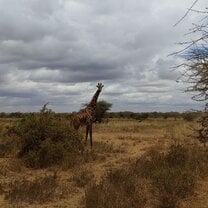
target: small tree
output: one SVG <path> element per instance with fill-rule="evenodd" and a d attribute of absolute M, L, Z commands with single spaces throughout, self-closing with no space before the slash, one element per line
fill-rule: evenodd
<path fill-rule="evenodd" d="M 183 66 L 182 78 L 184 81 L 190 84 L 186 91 L 193 93 L 192 99 L 198 101 L 205 103 L 204 111 L 203 115 L 199 121 L 201 125 L 200 129 L 198 131 L 198 139 L 205 144 L 208 140 L 208 7 L 203 11 L 197 11 L 193 9 L 194 5 L 199 1 L 196 0 L 189 9 L 183 17 L 177 23 L 181 22 L 188 14 L 190 12 L 196 12 L 199 16 L 202 15 L 201 20 L 199 24 L 192 24 L 194 25 L 190 33 L 195 35 L 195 38 L 198 34 L 198 37 L 188 42 L 182 44 L 186 44 L 184 49 L 183 49 L 175 54 L 179 55 L 178 54 L 185 58 L 185 63 L 181 64 L 180 67 L 181 69 Z"/>
<path fill-rule="evenodd" d="M 104 118 L 107 111 L 111 109 L 112 105 L 112 104 L 107 102 L 103 100 L 98 102 L 97 103 L 95 117 L 96 120 L 94 121 L 102 122 L 103 118 Z"/>

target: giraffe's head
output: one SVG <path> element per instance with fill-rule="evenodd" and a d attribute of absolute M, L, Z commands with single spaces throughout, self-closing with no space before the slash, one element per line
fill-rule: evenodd
<path fill-rule="evenodd" d="M 98 83 L 96 87 L 97 87 L 100 92 L 104 86 L 102 83 Z"/>

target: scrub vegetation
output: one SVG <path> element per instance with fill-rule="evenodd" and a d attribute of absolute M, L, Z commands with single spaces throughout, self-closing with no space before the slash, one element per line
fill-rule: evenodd
<path fill-rule="evenodd" d="M 89 141 L 85 142 L 82 138 L 85 128 L 75 131 L 70 126 L 70 115 L 57 114 L 44 107 L 40 112 L 23 115 L 19 118 L 11 118 L 5 117 L 0 119 L 0 207 L 79 207 L 86 208 L 90 207 L 107 208 L 145 207 L 160 208 L 191 208 L 208 206 L 207 196 L 208 192 L 208 150 L 198 140 L 195 135 L 195 131 L 199 126 L 197 120 L 199 115 L 194 113 L 188 114 L 165 114 L 154 113 L 142 115 L 133 115 L 126 112 L 108 115 L 108 121 L 94 123 L 94 145 L 91 151 Z"/>

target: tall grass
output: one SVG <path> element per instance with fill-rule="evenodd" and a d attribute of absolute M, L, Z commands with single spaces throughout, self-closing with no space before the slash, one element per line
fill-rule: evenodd
<path fill-rule="evenodd" d="M 6 191 L 5 198 L 7 200 L 12 204 L 17 203 L 27 202 L 28 203 L 44 203 L 50 201 L 63 199 L 68 194 L 69 188 L 70 187 L 65 186 L 61 186 L 58 182 L 56 175 L 49 175 L 47 176 L 36 178 L 37 179 L 31 181 L 24 178 L 21 180 L 15 180 L 10 183 L 8 191 Z"/>
<path fill-rule="evenodd" d="M 208 167 L 208 152 L 199 150 L 196 157 L 196 149 L 180 145 L 172 145 L 166 153 L 161 153 L 156 150 L 158 149 L 153 149 L 144 155 L 135 162 L 125 169 L 113 170 L 109 172 L 104 176 L 99 184 L 94 183 L 90 185 L 86 191 L 85 197 L 86 201 L 86 208 L 90 207 L 111 208 L 125 208 L 130 206 L 131 208 L 144 207 L 173 208 L 180 207 L 180 201 L 186 197 L 193 193 L 197 181 L 197 177 L 205 173 Z"/>

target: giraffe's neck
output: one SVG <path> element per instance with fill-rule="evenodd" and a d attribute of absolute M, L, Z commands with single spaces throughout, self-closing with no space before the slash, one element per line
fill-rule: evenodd
<path fill-rule="evenodd" d="M 96 109 L 96 105 L 98 97 L 100 93 L 100 90 L 97 90 L 90 102 L 87 106 L 87 107 L 92 109 L 95 110 Z"/>

